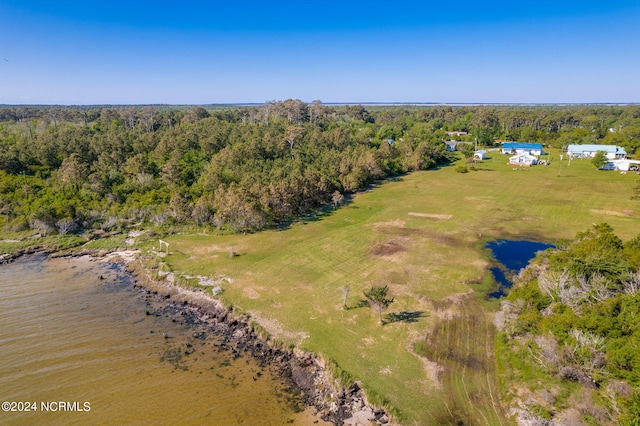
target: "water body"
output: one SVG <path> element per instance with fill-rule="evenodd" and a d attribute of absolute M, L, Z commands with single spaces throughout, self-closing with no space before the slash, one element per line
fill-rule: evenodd
<path fill-rule="evenodd" d="M 261 368 L 254 359 L 245 357 L 235 358 L 231 352 L 220 350 L 215 335 L 193 335 L 202 330 L 175 322 L 164 316 L 148 315 L 145 299 L 129 282 L 128 277 L 111 264 L 80 259 L 47 259 L 30 257 L 0 267 L 0 402 L 9 401 L 22 404 L 14 407 L 32 411 L 20 412 L 0 411 L 0 424 L 79 424 L 187 424 L 246 425 L 325 424 L 308 409 L 301 412 L 294 403 L 289 384 L 267 368 Z"/>
<path fill-rule="evenodd" d="M 510 240 L 498 240 L 493 242 L 488 243 L 485 247 L 490 249 L 494 259 L 502 266 L 490 268 L 495 280 L 499 285 L 498 290 L 488 294 L 488 298 L 499 298 L 505 296 L 507 291 L 513 284 L 509 276 L 515 274 L 521 269 L 527 266 L 530 260 L 534 258 L 537 252 L 542 251 L 555 246 L 550 244 L 525 240 L 516 241 Z"/>

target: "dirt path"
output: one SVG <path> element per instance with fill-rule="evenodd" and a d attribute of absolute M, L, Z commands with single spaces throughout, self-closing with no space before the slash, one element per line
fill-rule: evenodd
<path fill-rule="evenodd" d="M 481 425 L 506 425 L 510 423 L 500 403 L 494 349 L 494 326 L 473 294 L 450 301 L 447 308 L 453 312 L 450 317 L 439 320 L 433 331 L 426 339 L 425 356 L 442 367 L 439 378 L 442 384 L 441 395 L 441 406 L 434 407 L 433 418 L 440 424 Z"/>

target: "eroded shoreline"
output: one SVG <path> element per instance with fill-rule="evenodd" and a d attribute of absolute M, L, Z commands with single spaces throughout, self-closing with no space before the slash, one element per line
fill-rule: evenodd
<path fill-rule="evenodd" d="M 139 258 L 139 250 L 83 250 L 75 253 L 49 252 L 43 250 L 18 253 L 3 257 L 1 264 L 25 255 L 41 254 L 53 257 L 85 257 L 93 261 L 113 263 L 131 278 L 131 286 L 142 294 L 147 306 L 147 315 L 165 316 L 183 325 L 203 328 L 218 339 L 220 349 L 230 351 L 236 357 L 251 356 L 263 366 L 273 369 L 281 378 L 289 383 L 293 394 L 308 407 L 314 407 L 316 416 L 327 422 L 339 425 L 350 425 L 389 424 L 389 417 L 386 412 L 369 405 L 359 383 L 353 383 L 347 389 L 337 385 L 319 358 L 313 354 L 295 350 L 287 350 L 276 347 L 255 331 L 249 315 L 238 315 L 219 301 L 201 291 L 189 290 L 171 283 L 154 280 Z"/>

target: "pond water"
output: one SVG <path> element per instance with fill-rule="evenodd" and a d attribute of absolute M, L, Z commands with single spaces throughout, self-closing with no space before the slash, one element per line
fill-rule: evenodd
<path fill-rule="evenodd" d="M 537 252 L 546 250 L 555 246 L 547 243 L 524 240 L 498 240 L 488 243 L 485 247 L 491 249 L 493 258 L 501 265 L 490 269 L 493 275 L 494 279 L 499 286 L 498 290 L 488 294 L 488 298 L 499 298 L 505 296 L 506 292 L 513 284 L 509 277 L 528 265 L 530 260 L 534 258 Z"/>
<path fill-rule="evenodd" d="M 0 410 L 0 424 L 65 424 L 164 424 L 269 425 L 300 424 L 304 425 L 325 424 L 308 409 L 302 412 L 290 392 L 290 385 L 269 368 L 258 364 L 256 360 L 242 356 L 237 358 L 229 351 L 220 349 L 217 337 L 206 330 L 182 324 L 168 317 L 148 314 L 149 308 L 140 292 L 133 288 L 128 277 L 112 264 L 79 259 L 47 259 L 43 257 L 29 257 L 0 267 L 0 402 L 20 402 L 15 411 Z"/>

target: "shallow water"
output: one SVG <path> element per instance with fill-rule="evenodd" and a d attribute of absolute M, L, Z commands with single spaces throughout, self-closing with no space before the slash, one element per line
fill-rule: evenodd
<path fill-rule="evenodd" d="M 312 408 L 298 413 L 288 384 L 268 369 L 261 368 L 255 360 L 247 357 L 234 358 L 232 352 L 219 350 L 216 337 L 209 334 L 203 339 L 194 337 L 195 332 L 203 330 L 180 324 L 167 317 L 150 315 L 143 296 L 114 265 L 85 259 L 46 259 L 42 257 L 30 257 L 0 267 L 0 402 L 14 402 L 14 408 L 23 412 L 0 410 L 0 424 L 161 424 L 272 425 L 325 423 L 312 415 Z"/>
<path fill-rule="evenodd" d="M 492 252 L 493 258 L 502 266 L 490 268 L 494 278 L 499 287 L 497 291 L 488 294 L 488 298 L 499 298 L 506 295 L 507 289 L 511 287 L 513 283 L 510 279 L 510 275 L 514 274 L 528 265 L 529 261 L 535 257 L 537 252 L 545 250 L 554 246 L 550 244 L 525 240 L 500 240 L 488 243 L 485 247 L 489 248 Z"/>

